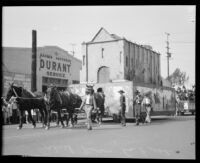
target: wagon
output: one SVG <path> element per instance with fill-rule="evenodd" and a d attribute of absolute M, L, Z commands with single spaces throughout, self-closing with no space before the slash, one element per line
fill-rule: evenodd
<path fill-rule="evenodd" d="M 151 96 L 153 109 L 151 116 L 170 115 L 175 115 L 175 92 L 174 88 L 155 85 L 152 84 L 138 83 L 131 81 L 122 81 L 120 82 L 98 83 L 94 84 L 94 88 L 95 92 L 100 86 L 103 90 L 105 95 L 105 111 L 107 116 L 113 117 L 114 122 L 119 120 L 119 113 L 120 105 L 119 100 L 120 94 L 117 92 L 122 89 L 125 93 L 124 94 L 126 98 L 126 109 L 125 113 L 126 119 L 135 119 L 135 113 L 134 109 L 133 100 L 136 95 L 135 93 L 136 89 L 140 91 L 142 96 L 143 95 L 147 93 Z M 77 94 L 83 97 L 85 94 L 86 84 L 71 84 L 73 85 L 69 85 L 69 88 L 72 92 Z M 144 110 L 141 111 L 144 112 Z"/>

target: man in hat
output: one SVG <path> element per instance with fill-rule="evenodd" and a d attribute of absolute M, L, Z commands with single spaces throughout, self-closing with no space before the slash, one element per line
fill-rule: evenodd
<path fill-rule="evenodd" d="M 140 116 L 141 112 L 141 104 L 142 98 L 140 94 L 139 90 L 136 90 L 135 94 L 136 92 L 136 96 L 133 101 L 134 106 L 135 110 L 136 125 L 139 125 Z"/>
<path fill-rule="evenodd" d="M 85 92 L 86 94 L 83 100 L 82 99 L 82 103 L 80 107 L 80 111 L 84 106 L 85 113 L 86 111 L 87 123 L 87 128 L 88 130 L 92 130 L 92 122 L 91 118 L 92 110 L 95 109 L 96 111 L 96 103 L 95 99 L 94 94 L 93 86 L 90 86 L 86 85 L 86 92 Z"/>
<path fill-rule="evenodd" d="M 145 94 L 141 104 L 142 104 L 142 105 L 145 109 L 146 115 L 145 122 L 147 123 L 151 123 L 151 118 L 150 114 L 151 110 L 151 101 L 147 94 Z"/>
<path fill-rule="evenodd" d="M 97 89 L 96 98 L 97 110 L 98 108 L 97 113 L 97 120 L 100 125 L 102 122 L 102 116 L 103 118 L 105 108 L 104 107 L 105 99 L 105 95 L 102 88 L 101 87 Z"/>
<path fill-rule="evenodd" d="M 179 115 L 180 107 L 180 99 L 178 95 L 176 93 L 176 100 L 175 98 L 176 102 L 176 111 L 175 116 L 178 116 Z"/>
<path fill-rule="evenodd" d="M 126 126 L 126 121 L 125 114 L 126 106 L 125 97 L 123 93 L 126 93 L 122 90 L 119 91 L 120 95 L 120 110 L 121 122 L 122 126 Z"/>

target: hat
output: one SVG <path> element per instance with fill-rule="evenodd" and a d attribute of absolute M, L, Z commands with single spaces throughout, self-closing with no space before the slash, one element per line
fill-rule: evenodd
<path fill-rule="evenodd" d="M 86 85 L 86 92 L 90 93 L 91 92 L 92 94 L 93 90 L 93 86 L 91 85 Z"/>
<path fill-rule="evenodd" d="M 135 92 L 136 93 L 140 93 L 140 92 L 137 88 Z"/>
<path fill-rule="evenodd" d="M 97 91 L 98 92 L 103 92 L 103 89 L 102 88 L 98 88 Z"/>
<path fill-rule="evenodd" d="M 52 82 L 50 85 L 49 83 L 49 87 L 52 87 L 50 88 L 54 87 L 54 85 Z"/>
<path fill-rule="evenodd" d="M 117 91 L 120 93 L 126 93 L 122 90 L 119 90 L 121 91 Z"/>

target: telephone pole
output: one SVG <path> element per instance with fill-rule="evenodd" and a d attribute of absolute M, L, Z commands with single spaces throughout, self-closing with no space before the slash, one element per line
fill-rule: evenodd
<path fill-rule="evenodd" d="M 72 51 L 73 57 L 75 55 L 74 46 L 75 46 L 77 45 L 73 43 L 69 44 L 72 46 Z"/>
<path fill-rule="evenodd" d="M 166 36 L 167 34 L 167 39 L 166 44 L 167 42 L 167 48 L 166 46 L 167 50 L 167 69 L 168 71 L 167 70 L 168 77 L 169 79 L 169 58 L 171 57 L 171 53 L 169 51 L 170 47 L 169 49 L 169 36 L 170 34 L 165 32 Z"/>

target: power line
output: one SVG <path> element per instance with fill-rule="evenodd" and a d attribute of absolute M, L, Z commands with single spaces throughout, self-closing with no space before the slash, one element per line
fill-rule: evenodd
<path fill-rule="evenodd" d="M 192 42 L 182 41 L 173 41 L 170 43 L 174 43 L 177 44 L 175 43 L 186 44 L 192 44 L 196 42 L 190 41 Z"/>

